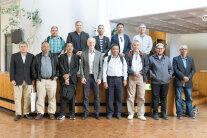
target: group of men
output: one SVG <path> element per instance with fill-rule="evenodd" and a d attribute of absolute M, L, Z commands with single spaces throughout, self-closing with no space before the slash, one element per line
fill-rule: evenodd
<path fill-rule="evenodd" d="M 111 37 L 111 41 L 107 36 L 104 36 L 104 25 L 98 25 L 98 35 L 90 38 L 88 34 L 82 30 L 82 22 L 78 20 L 75 24 L 76 30 L 68 34 L 66 42 L 58 34 L 58 27 L 54 26 L 51 29 L 51 36 L 48 36 L 41 45 L 42 52 L 35 56 L 27 52 L 28 44 L 22 41 L 19 45 L 20 52 L 12 54 L 10 68 L 10 78 L 11 82 L 14 87 L 14 96 L 16 113 L 14 120 L 20 120 L 22 115 L 21 106 L 22 92 L 24 96 L 24 118 L 29 119 L 33 118 L 29 115 L 30 103 L 30 96 L 33 86 L 36 86 L 37 92 L 36 111 L 37 113 L 36 120 L 42 119 L 45 111 L 45 97 L 48 96 L 48 113 L 51 120 L 55 120 L 56 104 L 56 99 L 57 79 L 59 79 L 61 86 L 65 85 L 70 86 L 74 93 L 73 97 L 69 101 L 70 119 L 75 120 L 75 108 L 76 88 L 78 80 L 76 74 L 80 74 L 81 83 L 83 84 L 83 101 L 84 111 L 83 120 L 87 119 L 89 115 L 89 94 L 91 86 L 94 94 L 94 110 L 95 118 L 100 120 L 100 107 L 99 86 L 103 80 L 103 86 L 106 90 L 106 107 L 107 119 L 111 119 L 114 116 L 121 120 L 123 89 L 125 85 L 127 88 L 127 99 L 128 119 L 133 119 L 135 113 L 134 108 L 135 94 L 138 100 L 137 106 L 138 110 L 137 117 L 141 120 L 145 121 L 145 85 L 148 73 L 151 81 L 152 93 L 152 98 L 153 118 L 158 121 L 159 117 L 158 112 L 159 98 L 161 103 L 161 118 L 168 120 L 166 113 L 167 96 L 169 85 L 169 79 L 175 76 L 174 84 L 175 88 L 177 115 L 177 119 L 182 119 L 182 113 L 181 101 L 182 89 L 184 89 L 187 106 L 187 110 L 186 114 L 191 118 L 195 118 L 192 114 L 192 79 L 195 69 L 193 59 L 187 56 L 188 49 L 186 45 L 180 46 L 180 55 L 174 58 L 172 67 L 169 57 L 164 55 L 165 46 L 159 42 L 155 47 L 156 54 L 147 57 L 152 48 L 152 41 L 151 37 L 145 34 L 146 30 L 146 26 L 142 23 L 139 27 L 139 34 L 133 37 L 132 44 L 128 35 L 124 34 L 124 24 L 120 23 L 117 24 L 117 33 Z M 60 115 L 56 119 L 61 120 L 65 119 L 67 103 L 68 99 L 61 95 L 60 99 L 61 105 Z M 116 106 L 114 109 L 114 102 Z"/>

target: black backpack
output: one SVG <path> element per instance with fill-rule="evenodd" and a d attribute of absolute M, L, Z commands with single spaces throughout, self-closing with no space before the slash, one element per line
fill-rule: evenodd
<path fill-rule="evenodd" d="M 49 35 L 47 38 L 47 42 L 49 43 L 50 37 Z M 62 37 L 60 37 L 61 41 L 62 44 L 62 39 L 63 41 Z"/>
<path fill-rule="evenodd" d="M 111 55 L 109 55 L 108 58 L 107 62 L 108 64 L 111 59 Z M 120 59 L 123 65 L 124 61 L 122 60 L 124 60 L 122 56 L 120 56 Z"/>

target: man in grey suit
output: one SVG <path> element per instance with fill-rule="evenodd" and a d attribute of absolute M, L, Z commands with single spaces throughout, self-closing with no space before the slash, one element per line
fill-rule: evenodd
<path fill-rule="evenodd" d="M 92 87 L 94 95 L 94 106 L 95 118 L 99 120 L 100 120 L 99 112 L 100 110 L 99 90 L 99 84 L 101 83 L 102 75 L 102 53 L 94 49 L 95 48 L 95 44 L 96 42 L 94 38 L 88 38 L 87 43 L 89 49 L 83 52 L 81 58 L 80 74 L 81 80 L 82 85 L 83 83 L 84 93 L 84 115 L 82 119 L 84 120 L 88 118 L 89 112 L 89 99 L 90 85 L 92 85 Z"/>

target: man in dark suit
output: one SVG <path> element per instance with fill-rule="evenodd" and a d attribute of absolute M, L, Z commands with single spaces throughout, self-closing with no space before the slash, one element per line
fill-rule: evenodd
<path fill-rule="evenodd" d="M 95 118 L 99 120 L 100 118 L 99 114 L 100 110 L 99 88 L 99 84 L 101 84 L 102 74 L 102 65 L 103 61 L 101 60 L 103 59 L 102 55 L 99 51 L 95 50 L 95 39 L 93 38 L 89 38 L 87 42 L 89 49 L 83 52 L 83 53 L 81 57 L 80 76 L 82 85 L 83 83 L 84 93 L 84 115 L 82 119 L 84 120 L 88 118 L 89 112 L 89 97 L 90 87 L 92 84 L 92 87 L 94 95 L 94 106 Z"/>
<path fill-rule="evenodd" d="M 82 52 L 83 51 L 89 48 L 87 46 L 87 41 L 89 37 L 88 33 L 87 33 L 83 31 L 82 30 L 82 23 L 81 21 L 77 21 L 75 24 L 76 31 L 72 32 L 69 33 L 67 37 L 67 41 L 65 42 L 69 43 L 67 42 L 72 42 L 72 43 L 74 47 L 73 53 L 74 53 L 79 56 L 81 56 Z"/>
<path fill-rule="evenodd" d="M 104 36 L 104 34 L 105 30 L 103 25 L 99 25 L 98 27 L 98 31 L 97 29 L 98 35 L 93 37 L 97 40 L 96 41 L 95 49 L 102 53 L 102 54 L 104 57 L 107 56 L 110 49 L 110 41 L 108 37 Z"/>
<path fill-rule="evenodd" d="M 77 84 L 77 74 L 79 67 L 79 60 L 77 55 L 73 54 L 73 44 L 71 43 L 67 43 L 65 48 L 67 52 L 67 53 L 64 54 L 60 56 L 60 81 L 62 86 L 65 84 L 71 86 L 70 88 L 73 90 L 75 90 L 74 93 L 73 97 L 70 101 L 69 107 L 70 113 L 70 118 L 71 120 L 75 120 L 75 105 L 76 89 L 73 89 L 71 88 L 74 87 L 76 88 Z M 65 117 L 66 112 L 67 100 L 66 98 L 61 96 L 61 109 L 60 114 L 57 119 L 59 120 L 63 120 Z"/>
<path fill-rule="evenodd" d="M 182 119 L 182 113 L 183 113 L 181 104 L 182 100 L 182 89 L 184 89 L 185 96 L 186 102 L 186 115 L 192 119 L 193 119 L 196 117 L 192 115 L 192 88 L 193 86 L 192 79 L 195 72 L 195 67 L 193 58 L 187 56 L 188 51 L 188 47 L 185 45 L 181 45 L 180 50 L 180 55 L 178 56 L 173 58 L 173 64 L 175 79 L 174 81 L 175 91 L 176 111 L 178 120 L 179 119 Z"/>
<path fill-rule="evenodd" d="M 117 34 L 113 35 L 111 38 L 111 44 L 115 44 L 114 43 L 118 45 L 120 50 L 119 53 L 120 56 L 124 56 L 129 53 L 129 52 L 131 49 L 131 43 L 130 39 L 128 35 L 124 34 L 124 24 L 122 23 L 118 23 L 116 27 L 117 29 Z"/>
<path fill-rule="evenodd" d="M 14 93 L 15 109 L 16 115 L 14 119 L 16 121 L 20 119 L 21 119 L 21 113 L 22 115 L 21 106 L 22 92 L 24 96 L 24 118 L 29 119 L 33 119 L 31 118 L 33 117 L 29 116 L 30 104 L 30 96 L 32 89 L 32 84 L 34 84 L 34 81 L 32 81 L 31 72 L 31 66 L 33 61 L 34 55 L 31 54 L 27 52 L 28 46 L 26 42 L 20 42 L 19 46 L 20 52 L 13 54 L 12 53 L 10 64 L 10 80 L 12 84 L 14 87 Z"/>

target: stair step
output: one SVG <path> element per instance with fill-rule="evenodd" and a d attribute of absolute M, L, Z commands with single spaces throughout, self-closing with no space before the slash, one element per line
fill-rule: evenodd
<path fill-rule="evenodd" d="M 198 90 L 194 90 L 193 92 L 192 90 L 192 97 L 194 97 L 199 95 L 199 91 Z M 185 95 L 183 91 L 182 94 L 182 98 L 185 98 Z"/>
<path fill-rule="evenodd" d="M 194 97 L 193 98 L 193 105 L 196 105 L 201 104 L 207 102 L 207 96 L 196 96 Z"/>

